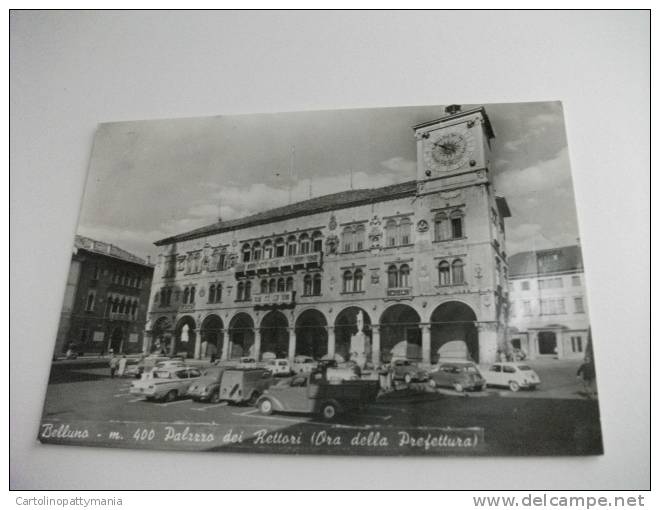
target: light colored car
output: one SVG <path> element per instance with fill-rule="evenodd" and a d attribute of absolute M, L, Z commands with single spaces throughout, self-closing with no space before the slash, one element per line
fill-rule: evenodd
<path fill-rule="evenodd" d="M 312 357 L 299 355 L 300 356 L 295 356 L 294 360 L 293 369 L 296 373 L 300 374 L 304 374 L 311 373 L 316 367 L 317 369 L 318 364 Z"/>
<path fill-rule="evenodd" d="M 131 394 L 144 396 L 148 400 L 162 399 L 166 401 L 172 401 L 181 396 L 186 395 L 192 383 L 196 382 L 201 376 L 201 372 L 197 368 L 182 366 L 174 366 L 170 367 L 155 369 L 139 380 L 135 381 L 131 384 L 130 391 Z"/>
<path fill-rule="evenodd" d="M 276 359 L 271 359 L 266 363 L 265 368 L 271 372 L 275 376 L 285 376 L 292 375 L 293 371 L 288 359 L 282 358 L 278 358 Z"/>
<path fill-rule="evenodd" d="M 535 389 L 541 382 L 539 377 L 533 369 L 524 363 L 510 362 L 500 362 L 492 364 L 489 369 L 483 372 L 487 385 L 492 386 L 507 387 L 512 391 L 517 391 L 522 388 L 527 389 Z"/>
<path fill-rule="evenodd" d="M 257 362 L 255 358 L 249 357 L 241 357 L 238 362 L 236 366 L 238 368 L 256 368 L 257 366 Z"/>

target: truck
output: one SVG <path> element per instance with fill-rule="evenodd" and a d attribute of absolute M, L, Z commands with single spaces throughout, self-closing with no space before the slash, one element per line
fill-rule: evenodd
<path fill-rule="evenodd" d="M 303 374 L 284 380 L 266 390 L 256 403 L 257 408 L 261 414 L 269 415 L 276 411 L 315 414 L 319 415 L 326 420 L 331 420 L 341 413 L 361 410 L 376 399 L 379 391 L 379 383 L 375 380 L 328 380 L 323 370 L 316 370 L 308 374 Z"/>
<path fill-rule="evenodd" d="M 220 380 L 218 401 L 225 401 L 238 404 L 246 402 L 251 405 L 255 404 L 257 400 L 266 389 L 270 387 L 273 382 L 273 376 L 269 370 L 261 368 L 235 368 L 233 369 L 226 369 L 223 373 Z"/>

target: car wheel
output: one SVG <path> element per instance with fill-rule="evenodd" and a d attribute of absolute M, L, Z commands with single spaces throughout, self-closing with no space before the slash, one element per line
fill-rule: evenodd
<path fill-rule="evenodd" d="M 405 374 L 404 377 L 404 381 L 406 384 L 410 384 L 412 380 L 412 378 L 410 374 Z"/>
<path fill-rule="evenodd" d="M 220 402 L 219 390 L 217 390 L 212 393 L 210 397 L 210 402 L 216 404 Z"/>
<path fill-rule="evenodd" d="M 510 381 L 509 383 L 509 387 L 511 391 L 515 392 L 519 391 L 520 387 L 520 385 L 515 381 Z"/>
<path fill-rule="evenodd" d="M 273 406 L 271 401 L 268 399 L 264 399 L 260 402 L 259 407 L 259 409 L 260 413 L 264 415 L 268 415 L 272 414 L 273 410 Z"/>
<path fill-rule="evenodd" d="M 429 384 L 432 388 L 436 388 L 437 386 L 437 384 L 435 380 L 434 379 L 430 379 L 428 382 Z"/>
<path fill-rule="evenodd" d="M 337 409 L 335 405 L 331 403 L 328 403 L 323 406 L 322 411 L 322 415 L 323 419 L 328 420 L 332 420 L 337 414 Z"/>
<path fill-rule="evenodd" d="M 175 400 L 177 398 L 178 394 L 176 390 L 171 390 L 166 394 L 165 398 L 166 402 L 171 402 Z"/>
<path fill-rule="evenodd" d="M 463 386 L 459 383 L 455 383 L 453 387 L 454 387 L 455 391 L 459 392 L 463 392 L 464 390 Z"/>

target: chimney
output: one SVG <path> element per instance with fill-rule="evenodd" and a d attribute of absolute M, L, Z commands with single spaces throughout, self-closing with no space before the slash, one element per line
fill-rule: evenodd
<path fill-rule="evenodd" d="M 454 105 L 450 105 L 445 108 L 445 112 L 449 115 L 452 115 L 460 111 L 461 111 L 461 106 L 456 104 L 452 104 Z"/>

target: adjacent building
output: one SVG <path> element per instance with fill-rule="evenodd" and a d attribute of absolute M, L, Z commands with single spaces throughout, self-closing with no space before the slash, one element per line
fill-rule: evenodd
<path fill-rule="evenodd" d="M 76 235 L 55 348 L 55 356 L 65 352 L 70 348 L 79 353 L 102 353 L 113 349 L 115 353 L 134 353 L 143 351 L 143 339 L 154 265 L 113 245 Z"/>
<path fill-rule="evenodd" d="M 531 358 L 545 357 L 574 358 L 583 357 L 587 345 L 589 325 L 581 247 L 575 245 L 546 250 L 523 252 L 512 255 L 509 259 L 510 310 L 509 315 L 509 331 L 512 347 L 522 349 Z"/>
<path fill-rule="evenodd" d="M 186 354 L 194 358 L 216 356 L 223 359 L 308 356 L 352 358 L 377 365 L 397 357 L 408 357 L 429 364 L 445 353 L 462 352 L 483 363 L 495 360 L 497 351 L 505 348 L 508 299 L 505 219 L 511 215 L 505 199 L 495 194 L 490 167 L 490 148 L 495 132 L 483 107 L 461 112 L 460 107 L 449 107 L 444 117 L 412 127 L 417 150 L 417 174 L 415 180 L 375 189 L 349 190 L 296 203 L 230 221 L 223 221 L 157 241 L 160 252 L 155 269 L 144 350 Z"/>

